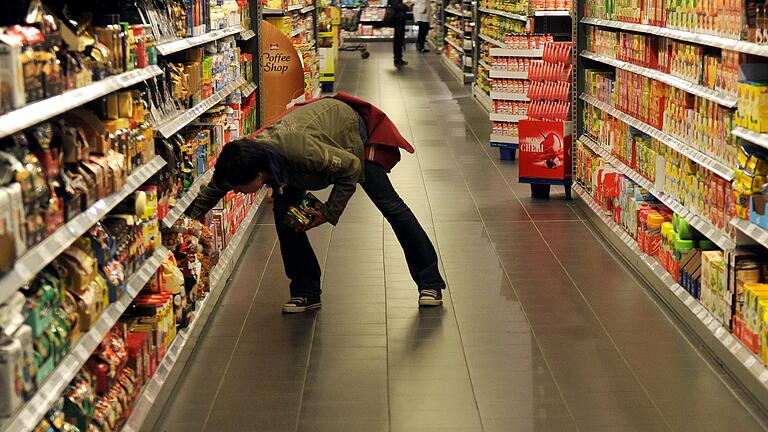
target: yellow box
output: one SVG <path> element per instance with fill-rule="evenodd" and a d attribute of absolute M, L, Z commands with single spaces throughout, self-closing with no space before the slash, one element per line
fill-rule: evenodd
<path fill-rule="evenodd" d="M 750 109 L 749 116 L 749 128 L 758 132 L 768 132 L 768 83 L 762 82 L 750 82 L 749 97 L 749 105 Z"/>
<path fill-rule="evenodd" d="M 757 333 L 760 329 L 760 314 L 760 301 L 768 301 L 768 285 L 764 284 L 756 284 L 748 283 L 744 285 L 745 294 L 744 307 L 744 321 L 747 328 L 754 333 Z"/>
<path fill-rule="evenodd" d="M 759 356 L 762 361 L 764 365 L 768 365 L 768 311 L 762 315 L 761 320 L 761 331 L 759 337 Z M 768 309 L 768 307 L 765 307 L 764 310 Z"/>

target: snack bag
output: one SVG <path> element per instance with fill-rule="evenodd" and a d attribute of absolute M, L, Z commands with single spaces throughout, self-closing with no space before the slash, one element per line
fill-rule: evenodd
<path fill-rule="evenodd" d="M 302 199 L 295 205 L 289 208 L 289 209 L 285 216 L 285 221 L 288 226 L 298 233 L 303 232 L 312 221 L 313 217 L 307 210 L 312 209 L 319 210 L 325 205 L 316 197 L 310 193 L 306 193 Z"/>

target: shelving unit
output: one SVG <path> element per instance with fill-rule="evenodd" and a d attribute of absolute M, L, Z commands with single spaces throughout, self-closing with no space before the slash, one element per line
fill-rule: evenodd
<path fill-rule="evenodd" d="M 213 42 L 219 39 L 229 36 L 242 33 L 245 30 L 240 26 L 233 26 L 228 28 L 214 31 L 198 36 L 183 38 L 172 41 L 159 44 L 155 47 L 161 55 L 165 56 L 191 48 Z"/>
<path fill-rule="evenodd" d="M 567 10 L 537 10 L 533 12 L 535 17 L 571 17 L 571 12 Z"/>
<path fill-rule="evenodd" d="M 462 84 L 473 82 L 476 72 L 476 25 L 475 17 L 476 5 L 469 0 L 460 0 L 451 4 L 443 1 L 442 7 L 446 14 L 442 17 L 443 24 L 440 29 L 443 36 L 443 58 L 446 65 Z M 451 20 L 455 22 L 455 17 L 458 17 L 458 22 L 454 25 L 447 21 Z M 461 42 L 454 40 L 459 38 Z"/>
<path fill-rule="evenodd" d="M 574 184 L 573 189 L 579 198 L 577 202 L 587 216 L 618 252 L 640 272 L 659 296 L 684 324 L 700 337 L 722 364 L 759 400 L 766 401 L 768 397 L 768 371 L 759 358 L 745 347 L 705 308 L 670 276 L 656 260 L 642 253 L 636 241 L 618 225 L 593 201 L 591 196 L 580 186 Z"/>
<path fill-rule="evenodd" d="M 479 38 L 485 41 L 493 44 L 497 46 L 497 47 L 504 48 L 506 45 L 502 42 L 492 38 L 483 34 L 479 34 Z"/>
<path fill-rule="evenodd" d="M 688 210 L 686 206 L 680 203 L 677 199 L 662 192 L 656 189 L 653 183 L 645 178 L 618 159 L 612 156 L 609 151 L 597 143 L 590 137 L 582 135 L 579 140 L 605 159 L 608 163 L 630 178 L 649 192 L 668 207 L 683 217 L 693 226 L 722 249 L 733 249 L 736 245 L 735 240 L 730 238 L 727 234 L 723 232 L 701 217 Z"/>
<path fill-rule="evenodd" d="M 739 138 L 766 149 L 768 149 L 768 134 L 764 133 L 760 133 L 741 127 L 737 127 L 732 130 L 732 134 Z"/>
<path fill-rule="evenodd" d="M 496 92 L 492 91 L 490 94 L 490 98 L 493 100 L 521 101 L 528 101 L 530 100 L 525 93 L 516 93 Z"/>
<path fill-rule="evenodd" d="M 493 108 L 493 104 L 492 100 L 489 95 L 483 89 L 479 88 L 477 84 L 473 84 L 473 94 L 480 104 L 486 111 L 491 112 Z"/>
<path fill-rule="evenodd" d="M 728 372 L 737 379 L 763 408 L 768 407 L 768 371 L 759 357 L 751 352 L 729 329 L 728 315 L 724 320 L 725 325 L 698 300 L 685 291 L 656 259 L 641 252 L 635 240 L 598 207 L 587 192 L 578 187 L 579 205 L 593 222 L 595 226 L 650 284 L 655 292 L 717 359 Z M 729 183 L 734 180 L 736 167 L 722 162 L 706 150 L 690 145 L 687 140 L 675 137 L 616 109 L 612 105 L 584 93 L 586 86 L 583 70 L 599 63 L 601 71 L 607 65 L 657 81 L 719 105 L 721 110 L 732 110 L 738 107 L 738 95 L 711 89 L 703 85 L 663 72 L 639 66 L 607 56 L 585 50 L 580 53 L 579 70 L 579 122 L 583 121 L 583 107 L 590 105 L 666 145 Z M 758 245 L 768 249 L 768 231 L 750 221 L 734 217 L 726 220 L 726 226 L 719 229 L 706 219 L 696 214 L 694 207 L 666 194 L 612 154 L 610 149 L 596 142 L 584 134 L 584 125 L 579 124 L 580 141 L 619 172 L 652 194 L 662 203 L 684 219 L 725 252 L 749 245 Z M 585 40 L 587 27 L 591 26 L 675 40 L 709 48 L 705 52 L 717 54 L 716 48 L 768 58 L 768 46 L 715 35 L 655 26 L 582 16 L 583 11 L 579 10 L 579 21 L 582 25 L 581 40 Z M 736 126 L 730 133 L 741 140 L 740 144 L 748 143 L 768 149 L 768 135 Z M 745 77 L 743 68 L 740 78 Z"/>
<path fill-rule="evenodd" d="M 459 66 L 453 63 L 448 59 L 444 56 L 442 56 L 442 60 L 444 64 L 445 64 L 447 68 L 460 82 L 465 83 L 472 79 L 466 75 Z"/>
<path fill-rule="evenodd" d="M 500 121 L 511 122 L 515 123 L 528 117 L 525 115 L 510 115 L 506 114 L 490 113 L 490 121 Z"/>
<path fill-rule="evenodd" d="M 519 140 L 517 137 L 512 137 L 503 135 L 491 134 L 490 138 L 492 147 L 506 147 L 505 144 L 512 145 L 512 148 L 518 148 Z"/>
<path fill-rule="evenodd" d="M 246 82 L 242 77 L 238 79 L 188 110 L 178 114 L 174 117 L 167 120 L 157 127 L 157 132 L 165 138 L 169 138 L 196 119 L 201 115 L 223 100 Z"/>
<path fill-rule="evenodd" d="M 99 317 L 88 332 L 84 333 L 72 347 L 67 355 L 39 388 L 33 398 L 26 402 L 16 414 L 5 421 L 2 425 L 3 430 L 18 432 L 29 432 L 33 431 L 45 414 L 59 400 L 60 395 L 89 359 L 94 351 L 148 281 L 154 275 L 168 255 L 168 250 L 161 246 L 141 266 L 127 281 L 127 290 L 120 299 L 110 305 Z"/>
<path fill-rule="evenodd" d="M 504 128 L 510 123 L 517 123 L 522 119 L 528 118 L 526 115 L 515 115 L 503 114 L 494 112 L 494 101 L 506 101 L 529 102 L 530 100 L 527 94 L 523 93 L 501 92 L 492 90 L 489 95 L 491 106 L 489 117 L 496 128 L 496 123 L 501 123 Z M 516 159 L 516 152 L 519 148 L 519 138 L 516 136 L 501 135 L 496 133 L 491 133 L 489 139 L 490 146 L 500 148 L 500 156 L 502 160 L 507 160 L 512 161 Z M 503 48 L 490 48 L 490 55 L 496 63 L 495 57 L 526 57 L 534 59 L 543 56 L 543 49 L 524 50 Z M 524 80 L 528 78 L 528 72 L 510 71 L 501 71 L 495 70 L 485 62 L 484 64 L 488 71 L 488 75 L 491 80 L 500 79 L 517 79 Z M 515 124 L 513 129 L 517 131 L 517 125 Z"/>
<path fill-rule="evenodd" d="M 735 108 L 737 105 L 737 95 L 732 95 L 707 88 L 703 86 L 672 75 L 655 70 L 643 67 L 587 51 L 582 51 L 580 56 L 589 59 L 613 66 L 631 72 L 665 83 L 694 95 L 704 98 L 729 108 Z"/>
<path fill-rule="evenodd" d="M 304 68 L 304 75 L 305 91 L 303 96 L 304 100 L 311 99 L 321 88 L 320 56 L 318 50 L 318 28 L 317 24 L 318 16 L 317 2 L 313 0 L 310 4 L 301 3 L 289 6 L 284 10 L 263 8 L 263 15 L 271 17 L 284 16 L 280 19 L 265 19 L 271 22 L 292 41 L 294 47 L 301 58 L 301 63 Z M 287 27 L 287 21 L 282 21 L 290 18 L 291 24 L 290 28 Z"/>
<path fill-rule="evenodd" d="M 491 78 L 497 78 L 518 79 L 528 79 L 528 71 L 503 71 L 490 68 L 489 70 L 489 74 Z"/>
<path fill-rule="evenodd" d="M 241 40 L 246 41 L 256 36 L 254 30 L 248 29 L 249 30 L 245 30 L 240 33 L 239 38 Z"/>
<path fill-rule="evenodd" d="M 737 228 L 742 233 L 758 244 L 768 249 L 768 230 L 765 229 L 746 220 L 736 217 L 730 220 L 730 224 Z"/>
<path fill-rule="evenodd" d="M 445 21 L 444 10 L 444 0 L 430 0 L 431 9 L 430 22 L 431 31 L 428 33 L 427 42 L 429 48 L 439 53 L 443 48 L 443 39 L 445 35 L 444 25 Z"/>
<path fill-rule="evenodd" d="M 452 30 L 460 35 L 462 35 L 463 37 L 464 32 L 457 27 L 451 25 L 446 23 L 445 26 L 448 29 Z"/>
<path fill-rule="evenodd" d="M 727 180 L 733 180 L 734 174 L 734 170 L 704 153 L 687 145 L 678 139 L 643 122 L 618 110 L 611 106 L 589 95 L 583 94 L 580 97 L 583 101 L 617 118 L 627 124 L 655 138 L 671 148 L 677 151 L 706 168 Z"/>
<path fill-rule="evenodd" d="M 286 12 L 282 9 L 278 8 L 272 8 L 264 7 L 262 10 L 262 15 L 265 16 L 278 16 L 286 14 L 284 13 Z"/>
<path fill-rule="evenodd" d="M 167 227 L 172 227 L 175 223 L 184 213 L 198 195 L 201 188 L 209 183 L 213 176 L 213 170 L 211 169 L 198 177 L 184 194 L 169 211 L 165 218 L 163 220 L 163 224 Z"/>
<path fill-rule="evenodd" d="M 458 50 L 464 51 L 463 50 L 465 49 L 450 39 L 446 37 L 444 40 L 444 41 Z"/>
<path fill-rule="evenodd" d="M 126 88 L 163 74 L 162 70 L 157 66 L 149 66 L 149 67 L 126 72 L 118 75 L 108 77 L 87 86 L 66 91 L 60 95 L 34 102 L 13 111 L 0 115 L 0 138 L 5 137 L 29 127 L 59 115 L 118 90 Z"/>
<path fill-rule="evenodd" d="M 137 270 L 127 276 L 124 292 L 99 315 L 94 317 L 88 329 L 70 342 L 66 333 L 56 337 L 60 346 L 44 348 L 52 353 L 48 360 L 41 354 L 40 383 L 31 397 L 22 404 L 10 418 L 0 420 L 0 431 L 32 432 L 46 414 L 62 400 L 63 394 L 72 381 L 82 370 L 104 339 L 114 328 L 146 285 L 158 271 L 170 252 L 160 245 L 153 253 L 147 252 Z M 73 217 L 15 260 L 11 269 L 0 277 L 0 304 L 5 303 L 25 285 L 36 279 L 41 272 L 84 235 L 96 224 L 106 217 L 157 174 L 167 163 L 161 156 L 155 156 L 133 168 L 120 189 L 92 203 L 85 211 Z M 228 84 L 194 106 L 160 121 L 156 111 L 151 125 L 154 129 L 158 140 L 170 137 L 239 89 L 246 97 L 257 91 L 260 78 L 258 47 L 259 2 L 250 2 L 250 28 L 234 26 L 209 32 L 198 36 L 163 42 L 156 45 L 158 55 L 167 56 L 229 37 L 236 38 L 243 53 L 251 53 L 255 60 L 252 83 L 240 78 Z M 158 61 L 161 66 L 150 66 L 111 76 L 83 87 L 67 91 L 57 96 L 34 102 L 0 116 L 0 138 L 8 136 L 77 108 L 87 103 L 146 81 L 160 82 L 164 64 Z M 190 328 L 174 340 L 173 353 L 181 351 L 193 331 L 198 334 L 234 268 L 253 228 L 251 223 L 261 210 L 266 191 L 264 189 L 220 258 L 211 275 L 213 291 L 198 307 L 199 312 Z M 178 201 L 161 223 L 171 227 L 198 194 L 202 186 L 212 178 L 213 171 L 209 170 L 198 178 Z M 144 388 L 143 396 L 171 389 L 162 388 L 163 381 L 154 380 L 149 387 Z M 119 167 L 116 157 L 109 161 L 111 173 L 126 173 L 127 166 Z M 287 8 L 292 13 L 314 13 L 314 5 Z M 88 180 L 88 193 L 96 193 L 97 184 Z M 148 409 L 153 407 L 143 399 L 138 404 Z M 129 123 L 121 108 L 121 122 Z M 128 159 L 128 153 L 121 148 L 120 152 Z M 62 323 L 61 332 L 70 330 Z M 85 297 L 82 304 L 89 304 Z M 35 351 L 39 341 L 35 339 Z M 186 343 L 188 349 L 194 344 Z M 256 98 L 258 105 L 262 98 Z M 234 61 L 242 60 L 233 56 Z"/>
<path fill-rule="evenodd" d="M 495 48 L 491 48 L 491 56 L 506 57 L 518 57 L 537 58 L 541 58 L 543 55 L 543 49 L 531 49 L 525 50 L 517 49 Z"/>
<path fill-rule="evenodd" d="M 257 87 L 256 83 L 250 82 L 246 84 L 246 85 L 242 90 L 242 95 L 243 97 L 247 97 L 251 95 L 257 88 Z"/>
<path fill-rule="evenodd" d="M 508 18 L 515 20 L 523 21 L 527 21 L 529 17 L 522 15 L 516 14 L 493 9 L 483 8 L 478 8 L 479 11 L 485 13 L 496 15 Z"/>
<path fill-rule="evenodd" d="M 96 202 L 84 212 L 78 215 L 55 231 L 41 242 L 29 249 L 25 254 L 15 261 L 13 269 L 8 272 L 0 278 L 0 303 L 4 303 L 25 284 L 29 281 L 74 242 L 140 186 L 163 167 L 166 163 L 161 157 L 158 156 L 137 169 L 128 177 L 125 187 Z"/>
<path fill-rule="evenodd" d="M 579 21 L 583 24 L 616 29 L 665 37 L 696 44 L 730 50 L 758 56 L 768 57 L 768 46 L 746 41 L 742 41 L 718 36 L 673 29 L 642 24 L 593 18 L 591 17 L 584 17 Z"/>
<path fill-rule="evenodd" d="M 197 342 L 208 318 L 223 292 L 227 282 L 235 268 L 243 250 L 255 226 L 252 222 L 263 210 L 263 201 L 266 195 L 266 189 L 262 189 L 243 221 L 220 257 L 218 262 L 211 271 L 210 278 L 210 292 L 197 307 L 198 313 L 194 321 L 185 329 L 177 334 L 149 382 L 145 384 L 131 415 L 123 427 L 122 432 L 139 432 L 145 423 L 152 424 L 160 413 L 152 409 L 156 405 L 162 407 L 169 396 L 181 374 L 176 373 L 184 364 Z"/>

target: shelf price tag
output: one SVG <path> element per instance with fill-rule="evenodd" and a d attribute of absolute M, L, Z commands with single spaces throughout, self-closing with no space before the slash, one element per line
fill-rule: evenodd
<path fill-rule="evenodd" d="M 15 272 L 18 276 L 21 281 L 20 283 L 25 283 L 29 281 L 33 277 L 35 273 L 29 269 L 26 263 L 19 263 L 14 268 Z"/>

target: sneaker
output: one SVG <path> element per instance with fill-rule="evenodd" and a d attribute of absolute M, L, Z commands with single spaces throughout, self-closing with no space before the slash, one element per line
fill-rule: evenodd
<path fill-rule="evenodd" d="M 315 297 L 291 297 L 291 299 L 282 306 L 283 313 L 301 313 L 305 312 L 309 310 L 317 309 L 321 308 L 321 300 L 319 296 Z"/>
<path fill-rule="evenodd" d="M 424 289 L 420 290 L 419 301 L 418 299 L 419 306 L 439 306 L 443 304 L 442 297 L 442 293 L 440 289 Z"/>
<path fill-rule="evenodd" d="M 395 66 L 397 67 L 404 66 L 408 65 L 408 62 L 404 60 L 399 60 L 401 61 L 395 61 Z"/>

